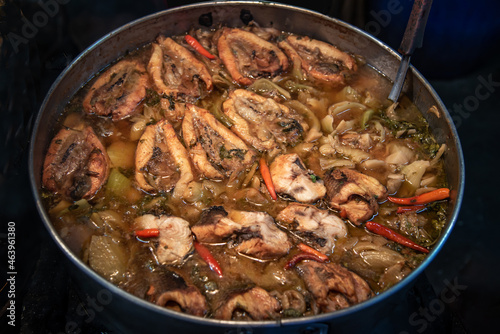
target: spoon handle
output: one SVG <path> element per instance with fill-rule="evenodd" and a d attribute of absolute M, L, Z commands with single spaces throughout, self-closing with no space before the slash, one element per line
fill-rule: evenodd
<path fill-rule="evenodd" d="M 412 9 L 410 16 L 402 41 L 398 50 L 402 55 L 411 55 L 416 48 L 420 48 L 422 45 L 425 28 L 432 3 L 432 0 L 415 0 Z"/>
<path fill-rule="evenodd" d="M 388 99 L 393 102 L 397 102 L 403 86 L 408 68 L 409 68 L 410 56 L 411 55 L 404 55 L 402 59 L 395 78 L 392 88 L 389 94 Z"/>
<path fill-rule="evenodd" d="M 409 65 L 410 57 L 413 53 L 415 49 L 422 46 L 423 38 L 426 24 L 432 3 L 432 0 L 415 0 L 412 9 L 410 16 L 402 41 L 398 50 L 403 56 L 402 60 L 395 78 L 393 86 L 388 97 L 388 99 L 394 102 L 397 102 L 403 86 Z"/>

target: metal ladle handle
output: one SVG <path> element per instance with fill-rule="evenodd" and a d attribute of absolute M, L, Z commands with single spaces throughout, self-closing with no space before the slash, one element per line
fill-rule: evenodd
<path fill-rule="evenodd" d="M 423 39 L 425 28 L 432 3 L 432 0 L 415 0 L 412 9 L 410 16 L 402 41 L 398 50 L 403 57 L 394 81 L 394 83 L 390 93 L 388 99 L 394 102 L 398 100 L 405 80 L 407 71 L 409 67 L 410 58 L 416 48 L 420 48 L 423 43 Z"/>

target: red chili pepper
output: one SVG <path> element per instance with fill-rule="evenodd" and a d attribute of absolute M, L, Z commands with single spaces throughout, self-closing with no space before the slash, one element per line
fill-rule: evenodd
<path fill-rule="evenodd" d="M 150 228 L 152 229 L 147 229 L 139 230 L 135 231 L 135 236 L 143 238 L 158 237 L 160 232 L 159 229 L 155 228 Z"/>
<path fill-rule="evenodd" d="M 200 42 L 190 35 L 185 35 L 185 41 L 192 47 L 200 54 L 208 58 L 209 59 L 214 59 L 217 58 L 213 55 L 203 47 L 200 43 Z"/>
<path fill-rule="evenodd" d="M 303 243 L 299 243 L 298 246 L 298 248 L 302 251 L 306 253 L 312 254 L 323 260 L 323 262 L 329 260 L 328 256 L 307 245 Z"/>
<path fill-rule="evenodd" d="M 276 194 L 274 185 L 271 176 L 269 168 L 264 157 L 262 157 L 259 162 L 260 168 L 260 172 L 264 180 L 264 182 L 270 194 L 272 199 L 274 200 L 278 199 Z"/>
<path fill-rule="evenodd" d="M 216 272 L 219 276 L 219 277 L 223 277 L 222 271 L 219 264 L 218 263 L 212 255 L 208 248 L 196 241 L 195 240 L 194 245 L 195 249 L 205 262 L 209 265 L 210 269 Z"/>
<path fill-rule="evenodd" d="M 284 268 L 285 270 L 293 268 L 297 264 L 303 260 L 312 260 L 323 263 L 324 262 L 326 262 L 321 258 L 313 254 L 309 253 L 300 253 L 295 255 L 285 264 Z"/>
<path fill-rule="evenodd" d="M 388 239 L 410 248 L 426 253 L 429 253 L 429 250 L 419 245 L 407 238 L 384 226 L 376 222 L 368 221 L 365 226 L 370 231 L 377 234 L 387 238 Z"/>
<path fill-rule="evenodd" d="M 397 204 L 406 205 L 417 205 L 426 204 L 431 202 L 445 199 L 450 196 L 450 190 L 447 188 L 440 188 L 417 196 L 405 198 L 401 198 L 393 197 L 389 196 L 387 197 L 389 201 Z"/>
<path fill-rule="evenodd" d="M 397 212 L 397 214 L 401 214 L 401 213 L 417 211 L 423 210 L 427 207 L 424 205 L 413 205 L 411 206 L 402 206 L 398 207 Z"/>
<path fill-rule="evenodd" d="M 149 296 L 155 295 L 154 294 L 156 290 L 154 286 L 152 285 L 151 284 L 146 294 Z"/>

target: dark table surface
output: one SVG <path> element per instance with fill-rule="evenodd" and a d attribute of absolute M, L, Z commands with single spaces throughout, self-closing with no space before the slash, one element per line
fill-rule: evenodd
<path fill-rule="evenodd" d="M 394 332 L 394 323 L 401 324 L 401 331 L 421 333 L 482 333 L 493 328 L 500 310 L 500 292 L 496 285 L 499 275 L 497 240 L 500 222 L 494 218 L 495 201 L 498 197 L 496 137 L 500 123 L 500 59 L 498 51 L 499 20 L 495 17 L 499 6 L 479 1 L 464 2 L 462 7 L 445 7 L 450 3 L 433 4 L 423 48 L 417 51 L 412 61 L 430 82 L 447 107 L 456 124 L 465 157 L 466 180 L 463 204 L 455 228 L 441 251 L 408 293 L 405 310 L 381 320 L 374 333 Z M 81 333 L 113 332 L 106 322 L 74 312 L 85 302 L 84 295 L 70 277 L 61 255 L 43 227 L 34 207 L 27 174 L 27 151 L 33 119 L 46 92 L 59 73 L 82 51 L 94 41 L 123 24 L 156 11 L 192 2 L 150 0 L 96 1 L 61 0 L 57 1 L 7 1 L 0 5 L 0 23 L 2 35 L 0 78 L 0 112 L 2 116 L 0 136 L 0 218 L 1 274 L 6 276 L 8 222 L 15 222 L 16 236 L 16 327 L 8 326 L 7 288 L 0 287 L 0 329 L 25 333 L 62 333 L 70 321 L 76 324 Z M 397 49 L 411 6 L 411 1 L 355 1 L 349 2 L 331 0 L 307 5 L 296 0 L 285 3 L 306 7 L 358 25 Z M 30 30 L 26 25 L 36 19 L 42 20 L 41 11 L 45 11 L 47 20 Z M 453 296 L 442 294 L 454 285 Z"/>

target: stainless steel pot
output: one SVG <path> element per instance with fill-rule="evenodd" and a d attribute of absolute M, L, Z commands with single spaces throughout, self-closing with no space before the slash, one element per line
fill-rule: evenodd
<path fill-rule="evenodd" d="M 101 300 L 104 308 L 100 313 L 116 331 L 133 333 L 160 332 L 247 333 L 251 332 L 274 333 L 304 333 L 308 331 L 314 333 L 367 331 L 394 306 L 441 249 L 452 229 L 457 217 L 463 194 L 464 182 L 464 164 L 460 143 L 451 118 L 442 102 L 427 81 L 413 68 L 409 71 L 403 91 L 423 112 L 438 142 L 449 146 L 444 159 L 452 195 L 449 207 L 447 223 L 440 238 L 425 261 L 400 283 L 381 294 L 361 304 L 336 312 L 303 318 L 248 322 L 240 321 L 226 321 L 200 318 L 171 311 L 157 306 L 124 292 L 98 275 L 82 262 L 63 242 L 52 225 L 40 198 L 41 176 L 43 160 L 56 123 L 65 105 L 74 93 L 97 72 L 126 52 L 153 41 L 161 33 L 167 35 L 181 34 L 193 27 L 222 24 L 230 26 L 243 26 L 251 17 L 261 25 L 309 36 L 332 43 L 349 52 L 363 56 L 368 64 L 390 79 L 394 78 L 400 62 L 399 55 L 381 42 L 353 26 L 309 10 L 275 3 L 260 2 L 221 1 L 184 6 L 157 13 L 127 24 L 105 36 L 78 56 L 57 79 L 46 96 L 35 124 L 30 149 L 30 172 L 31 184 L 38 210 L 47 229 L 68 260 L 75 278 L 89 295 Z M 426 112 L 432 107 L 436 107 L 437 113 Z"/>

